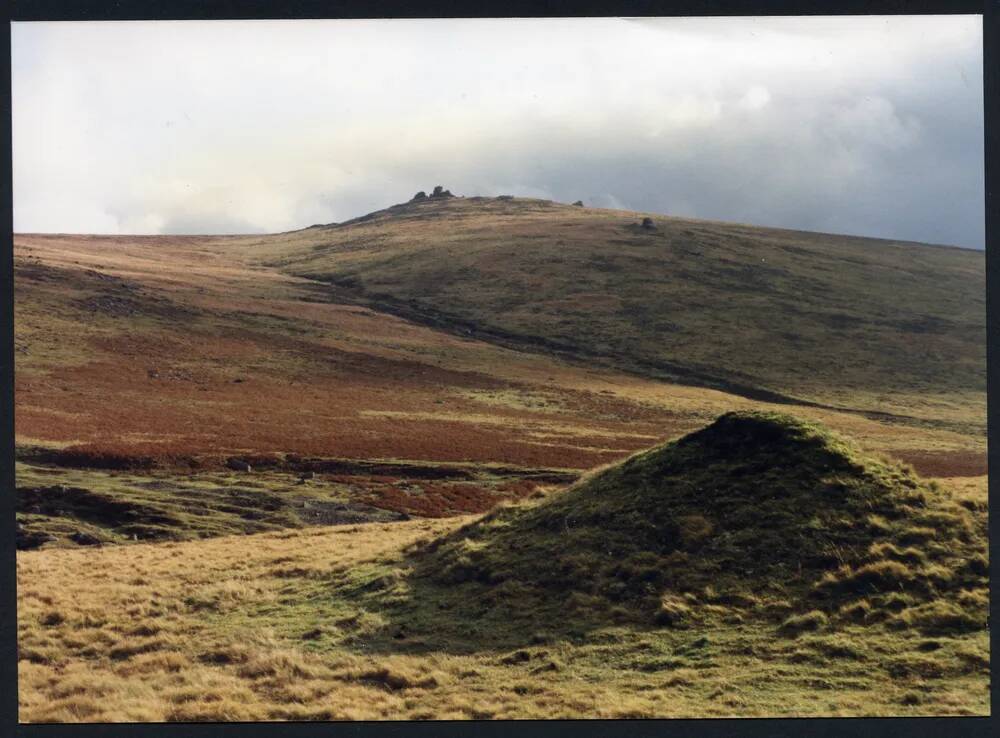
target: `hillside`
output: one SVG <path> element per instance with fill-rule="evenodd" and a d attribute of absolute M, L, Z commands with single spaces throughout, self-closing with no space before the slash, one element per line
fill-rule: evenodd
<path fill-rule="evenodd" d="M 766 400 L 789 398 L 848 408 L 908 415 L 919 405 L 919 416 L 947 424 L 983 427 L 985 376 L 985 288 L 983 252 L 570 206 L 541 200 L 470 197 L 410 202 L 346 222 L 248 242 L 256 258 L 287 273 L 328 283 L 337 299 L 355 301 L 438 328 L 534 351 L 542 351 Z M 654 230 L 639 227 L 645 215 L 653 219 Z"/>
<path fill-rule="evenodd" d="M 985 474 L 982 310 L 981 255 L 959 250 L 661 218 L 652 232 L 637 226 L 637 215 L 520 199 L 455 198 L 403 204 L 341 224 L 261 237 L 15 236 L 18 479 L 23 506 L 19 538 L 25 546 L 63 544 L 75 540 L 176 539 L 393 514 L 448 515 L 477 512 L 616 460 L 732 409 L 787 407 L 791 393 L 868 412 L 835 411 L 804 400 L 796 411 L 852 435 L 867 451 L 891 454 L 933 477 L 970 479 Z M 87 493 L 82 504 L 40 504 L 56 481 Z M 797 305 L 815 304 L 844 324 L 830 331 L 788 302 L 793 291 Z M 775 332 L 805 336 L 795 352 Z M 691 257 L 686 239 L 714 245 Z M 905 320 L 896 324 L 864 315 L 864 310 Z M 316 474 L 315 483 L 301 485 L 302 473 Z"/>
<path fill-rule="evenodd" d="M 653 216 L 655 229 L 640 227 L 641 215 L 519 199 L 457 198 L 402 204 L 343 223 L 260 237 L 15 235 L 16 454 L 19 701 L 24 722 L 633 717 L 755 715 L 947 715 L 988 713 L 989 647 L 986 614 L 986 461 L 982 255 L 965 251 Z"/>

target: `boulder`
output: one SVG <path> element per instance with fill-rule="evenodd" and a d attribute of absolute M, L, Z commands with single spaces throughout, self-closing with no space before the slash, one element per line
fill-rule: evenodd
<path fill-rule="evenodd" d="M 77 531 L 69 536 L 70 540 L 82 546 L 89 546 L 98 545 L 102 542 L 99 539 L 88 533 L 81 531 Z"/>
<path fill-rule="evenodd" d="M 444 198 L 450 198 L 455 196 L 449 190 L 445 190 L 442 186 L 438 185 L 439 186 L 435 186 L 430 197 L 435 199 Z"/>

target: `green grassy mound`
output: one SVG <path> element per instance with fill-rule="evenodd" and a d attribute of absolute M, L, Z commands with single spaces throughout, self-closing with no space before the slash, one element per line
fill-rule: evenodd
<path fill-rule="evenodd" d="M 819 426 L 777 413 L 742 412 L 725 414 L 704 429 L 631 458 L 533 506 L 500 509 L 415 553 L 411 588 L 459 592 L 452 599 L 495 603 L 505 628 L 514 628 L 519 620 L 565 625 L 627 620 L 665 627 L 683 627 L 706 621 L 741 622 L 750 616 L 772 620 L 780 634 L 792 636 L 847 623 L 918 629 L 926 633 L 973 631 L 987 627 L 986 522 L 904 467 L 864 455 L 856 447 Z"/>

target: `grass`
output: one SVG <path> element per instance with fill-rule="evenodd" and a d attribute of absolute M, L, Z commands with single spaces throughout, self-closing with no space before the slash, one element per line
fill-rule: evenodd
<path fill-rule="evenodd" d="M 885 466 L 814 425 L 766 413 L 726 416 L 704 430 L 594 475 L 573 488 L 481 516 L 295 530 L 185 542 L 23 552 L 18 556 L 21 706 L 23 720 L 219 720 L 716 716 L 735 715 L 957 715 L 987 713 L 989 662 L 985 573 L 975 562 L 984 557 L 984 516 L 970 512 L 972 527 L 963 526 L 944 487 L 935 491 L 902 469 Z M 763 523 L 776 518 L 769 504 L 788 509 L 783 530 L 788 546 L 758 535 L 735 538 L 730 526 L 750 511 Z M 944 550 L 909 549 L 892 541 L 913 516 L 933 516 Z M 686 519 L 683 500 L 698 491 L 705 522 Z M 878 509 L 882 526 L 844 525 L 843 516 L 866 516 Z M 737 549 L 755 570 L 719 566 Z M 720 474 L 721 466 L 756 464 L 756 475 Z M 631 547 L 613 562 L 599 560 L 608 545 Z M 724 482 L 699 491 L 700 472 Z M 591 526 L 600 518 L 606 541 L 595 540 Z M 794 550 L 804 553 L 800 575 Z"/>
<path fill-rule="evenodd" d="M 848 625 L 830 633 L 820 631 L 776 639 L 773 626 L 752 620 L 735 626 L 714 620 L 691 628 L 639 627 L 608 622 L 585 637 L 535 631 L 517 648 L 476 647 L 473 633 L 462 651 L 421 647 L 419 632 L 404 636 L 393 653 L 366 645 L 384 623 L 378 612 L 367 610 L 330 581 L 342 571 L 355 571 L 357 583 L 376 579 L 404 563 L 403 548 L 421 539 L 448 533 L 467 521 L 451 519 L 331 529 L 312 529 L 192 542 L 23 553 L 19 557 L 21 718 L 26 721 L 428 719 L 803 715 L 875 715 L 982 714 L 988 710 L 988 639 L 985 631 L 935 636 L 933 651 L 916 632 Z M 440 610 L 432 625 L 457 616 Z M 487 612 L 481 628 L 497 626 Z"/>

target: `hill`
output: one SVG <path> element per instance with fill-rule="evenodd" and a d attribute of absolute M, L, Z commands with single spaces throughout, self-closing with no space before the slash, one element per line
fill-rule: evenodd
<path fill-rule="evenodd" d="M 534 351 L 543 351 L 661 378 L 722 389 L 769 401 L 799 400 L 867 411 L 917 415 L 946 423 L 983 425 L 985 376 L 985 304 L 984 253 L 975 251 L 572 206 L 534 199 L 470 197 L 413 201 L 343 223 L 247 242 L 258 260 L 288 273 L 328 283 L 339 300 L 353 300 L 434 327 Z M 654 228 L 641 228 L 642 217 L 651 218 Z"/>

